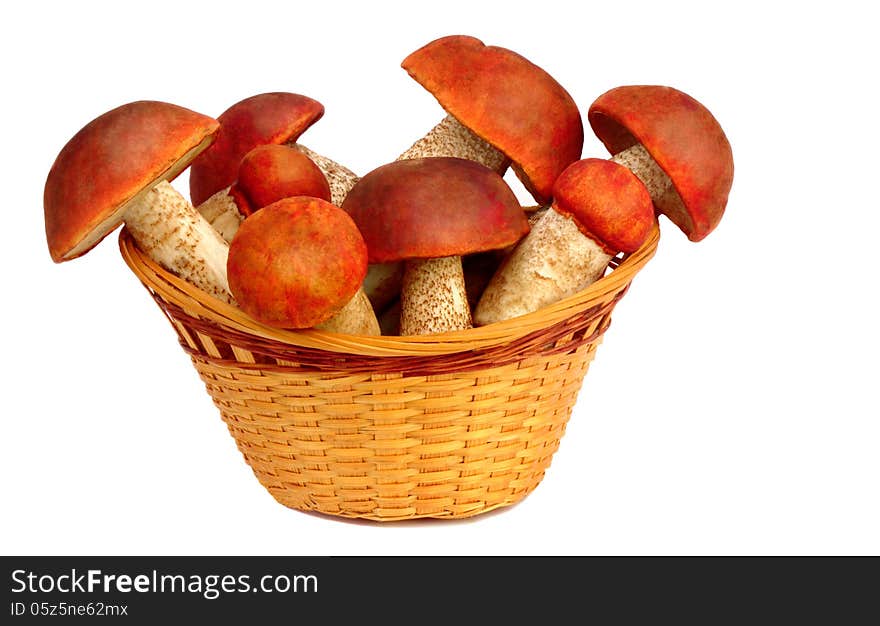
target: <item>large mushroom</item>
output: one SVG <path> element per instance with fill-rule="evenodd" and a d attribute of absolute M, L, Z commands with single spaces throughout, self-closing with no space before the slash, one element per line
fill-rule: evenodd
<path fill-rule="evenodd" d="M 575 102 L 565 89 L 544 70 L 511 50 L 485 44 L 473 36 L 453 35 L 434 40 L 406 57 L 401 65 L 409 75 L 431 93 L 449 115 L 399 158 L 415 158 L 431 156 L 451 156 L 475 160 L 502 174 L 509 163 L 530 193 L 542 204 L 549 200 L 553 182 L 569 164 L 580 158 L 584 138 L 583 123 Z"/>
<path fill-rule="evenodd" d="M 325 200 L 307 197 L 294 197 L 280 200 L 261 209 L 242 223 L 231 243 L 228 260 L 229 285 L 242 310 L 261 323 L 282 328 L 317 328 L 341 333 L 379 335 L 379 329 L 375 314 L 360 288 L 367 266 L 367 251 L 363 238 L 349 215 Z"/>
<path fill-rule="evenodd" d="M 568 166 L 553 186 L 553 204 L 534 225 L 529 233 L 505 260 L 486 288 L 475 310 L 474 317 L 476 325 L 484 325 L 527 314 L 584 289 L 603 275 L 612 257 L 619 252 L 633 252 L 645 241 L 655 222 L 651 199 L 644 185 L 626 168 L 609 160 L 585 159 Z"/>
<path fill-rule="evenodd" d="M 44 208 L 47 243 L 54 262 L 62 262 L 82 256 L 124 221 L 141 250 L 166 269 L 225 302 L 233 302 L 226 279 L 227 244 L 203 217 L 169 183 L 209 144 L 218 128 L 217 120 L 176 105 L 154 101 L 139 101 L 122 105 L 96 118 L 75 134 L 61 150 L 49 172 L 44 188 Z"/>
<path fill-rule="evenodd" d="M 428 334 L 470 328 L 472 324 L 462 273 L 461 255 L 510 246 L 528 232 L 527 220 L 513 192 L 496 172 L 476 162 L 453 157 L 433 157 L 398 161 L 379 167 L 366 175 L 352 188 L 343 205 L 364 235 L 371 263 L 405 262 L 401 299 L 400 335 Z"/>
<path fill-rule="evenodd" d="M 589 123 L 596 134 L 613 156 L 612 160 L 628 167 L 642 180 L 648 189 L 658 212 L 664 214 L 693 241 L 700 241 L 716 227 L 724 212 L 732 182 L 734 169 L 731 147 L 719 123 L 703 105 L 687 94 L 670 87 L 646 85 L 636 85 L 613 88 L 594 101 L 588 112 Z"/>
<path fill-rule="evenodd" d="M 270 92 L 252 96 L 233 104 L 217 118 L 221 125 L 215 143 L 193 162 L 190 173 L 190 193 L 192 201 L 203 215 L 219 230 L 227 234 L 231 224 L 233 231 L 241 220 L 239 210 L 226 191 L 236 179 L 241 160 L 253 148 L 268 144 L 288 145 L 302 152 L 320 168 L 330 185 L 332 201 L 338 206 L 358 177 L 353 172 L 336 162 L 311 150 L 297 142 L 300 136 L 324 115 L 324 106 L 317 101 L 299 94 L 284 92 Z"/>

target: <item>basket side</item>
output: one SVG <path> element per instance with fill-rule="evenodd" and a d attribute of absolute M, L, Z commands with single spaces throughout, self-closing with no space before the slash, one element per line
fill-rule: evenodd
<path fill-rule="evenodd" d="M 262 485 L 284 506 L 339 516 L 388 521 L 426 517 L 447 518 L 466 517 L 518 502 L 537 486 L 556 451 L 600 337 L 585 342 L 569 337 L 559 339 L 556 352 L 486 369 L 422 375 L 336 371 L 316 372 L 302 369 L 235 365 L 193 354 L 193 362 L 238 447 Z"/>

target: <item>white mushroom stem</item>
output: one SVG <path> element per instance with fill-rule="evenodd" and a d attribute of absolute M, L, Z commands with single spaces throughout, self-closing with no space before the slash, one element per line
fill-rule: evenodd
<path fill-rule="evenodd" d="M 476 161 L 503 175 L 509 164 L 509 159 L 501 152 L 472 132 L 451 115 L 448 115 L 424 136 L 413 144 L 410 148 L 400 155 L 397 160 L 440 156 L 461 158 Z"/>
<path fill-rule="evenodd" d="M 613 156 L 610 160 L 626 167 L 645 185 L 653 202 L 660 208 L 668 200 L 671 193 L 678 199 L 678 195 L 669 177 L 659 166 L 642 145 L 637 143 L 631 147 Z"/>
<path fill-rule="evenodd" d="M 198 211 L 221 235 L 227 242 L 231 242 L 234 235 L 244 218 L 234 201 L 228 193 L 229 186 L 214 194 L 197 207 Z M 343 200 L 350 190 L 359 179 L 351 170 L 332 160 L 319 154 L 300 144 L 291 143 L 286 144 L 303 153 L 313 161 L 327 178 L 331 193 L 331 202 L 337 206 L 341 206 Z"/>
<path fill-rule="evenodd" d="M 480 326 L 527 314 L 580 291 L 603 275 L 612 256 L 593 240 L 582 233 L 573 221 L 550 207 L 533 226 L 529 233 L 504 261 L 485 289 L 474 313 L 474 323 Z"/>
<path fill-rule="evenodd" d="M 319 329 L 337 333 L 357 335 L 377 335 L 381 334 L 377 318 L 369 301 L 362 288 L 361 287 L 347 304 L 331 318 L 315 327 Z"/>
<path fill-rule="evenodd" d="M 467 329 L 472 327 L 471 311 L 468 305 L 461 260 L 459 256 L 430 259 L 409 260 L 405 264 L 401 295 L 400 335 L 420 335 Z"/>
<path fill-rule="evenodd" d="M 240 225 L 244 218 L 231 196 L 228 193 L 228 187 L 217 192 L 197 207 L 198 211 L 227 242 L 231 242 Z"/>
<path fill-rule="evenodd" d="M 349 169 L 327 157 L 313 151 L 299 143 L 289 143 L 288 145 L 300 151 L 312 160 L 324 174 L 329 184 L 331 193 L 331 202 L 339 208 L 351 189 L 358 182 L 359 177 Z"/>
<path fill-rule="evenodd" d="M 167 270 L 215 297 L 228 303 L 236 304 L 229 290 L 226 272 L 228 244 L 198 211 L 166 181 L 162 181 L 129 202 L 123 215 L 126 226 L 141 250 Z"/>

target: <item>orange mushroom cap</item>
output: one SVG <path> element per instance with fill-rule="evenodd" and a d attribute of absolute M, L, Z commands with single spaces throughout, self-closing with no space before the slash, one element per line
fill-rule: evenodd
<path fill-rule="evenodd" d="M 506 247 L 516 242 L 529 231 L 528 221 L 514 193 L 497 173 L 477 162 L 451 157 L 431 157 L 397 161 L 381 166 L 364 176 L 350 191 L 343 204 L 343 209 L 350 214 L 364 236 L 369 252 L 369 263 L 381 263 L 421 258 L 436 258 L 461 255 Z"/>
<path fill-rule="evenodd" d="M 218 128 L 218 122 L 212 118 L 173 104 L 155 101 L 138 101 L 122 105 L 97 117 L 75 134 L 61 150 L 50 170 L 44 188 L 44 212 L 47 243 L 54 262 L 70 260 L 86 253 L 121 223 L 125 205 L 138 194 L 163 179 L 171 181 L 210 143 Z"/>
<path fill-rule="evenodd" d="M 651 197 L 642 182 L 627 168 L 612 161 L 590 158 L 575 162 L 562 173 L 555 183 L 553 208 L 559 213 L 573 219 L 582 233 L 596 242 L 609 254 L 634 252 L 646 239 L 653 227 L 655 218 Z"/>
<path fill-rule="evenodd" d="M 267 325 L 284 328 L 310 328 L 327 320 L 349 302 L 361 285 L 367 270 L 367 250 L 363 239 L 353 221 L 344 211 L 321 199 L 304 197 L 282 199 L 259 210 L 242 223 L 230 244 L 227 268 L 229 286 L 240 307 L 253 318 Z"/>
<path fill-rule="evenodd" d="M 617 154 L 639 142 L 671 180 L 683 206 L 657 206 L 657 210 L 665 214 L 693 241 L 700 241 L 717 226 L 725 209 L 733 178 L 733 159 L 730 145 L 718 122 L 706 108 L 692 97 L 671 87 L 636 85 L 615 88 L 600 96 L 588 110 L 588 120 L 595 133 L 612 154 Z"/>
<path fill-rule="evenodd" d="M 237 179 L 230 189 L 229 194 L 234 200 L 242 215 L 246 217 L 265 206 L 287 197 L 308 196 L 330 201 L 331 195 L 329 184 L 324 174 L 312 160 L 300 151 L 285 145 L 269 144 L 256 147 L 245 155 L 240 164 Z"/>
<path fill-rule="evenodd" d="M 550 199 L 553 182 L 567 165 L 580 158 L 584 139 L 583 122 L 575 102 L 565 89 L 545 71 L 516 53 L 501 47 L 487 46 L 477 39 L 469 36 L 455 35 L 437 39 L 409 55 L 401 65 L 413 78 L 434 95 L 442 107 L 477 135 L 510 158 L 514 169 L 524 185 L 540 204 Z"/>
<path fill-rule="evenodd" d="M 324 107 L 317 101 L 302 95 L 283 92 L 272 92 L 252 96 L 234 104 L 219 116 L 220 128 L 214 144 L 193 162 L 190 173 L 190 193 L 193 204 L 199 205 L 215 193 L 235 182 L 241 160 L 254 147 L 267 144 L 281 144 L 294 141 L 308 128 L 323 116 Z"/>

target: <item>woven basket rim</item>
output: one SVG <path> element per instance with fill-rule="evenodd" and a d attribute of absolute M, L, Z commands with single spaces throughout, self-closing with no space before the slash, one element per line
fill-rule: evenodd
<path fill-rule="evenodd" d="M 429 335 L 407 336 L 370 336 L 339 334 L 315 329 L 295 330 L 278 329 L 257 322 L 236 307 L 219 300 L 165 270 L 141 251 L 126 228 L 121 229 L 119 237 L 120 251 L 127 265 L 154 296 L 183 310 L 189 315 L 235 331 L 248 334 L 284 345 L 366 356 L 428 356 L 484 349 L 503 344 L 564 321 L 626 289 L 634 276 L 654 256 L 659 240 L 659 227 L 657 223 L 642 247 L 634 252 L 614 260 L 611 271 L 582 291 L 532 313 L 507 320 L 466 330 Z"/>

